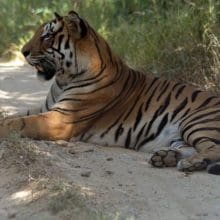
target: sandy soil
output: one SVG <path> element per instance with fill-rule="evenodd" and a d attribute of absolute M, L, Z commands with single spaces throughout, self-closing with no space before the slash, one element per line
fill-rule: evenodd
<path fill-rule="evenodd" d="M 108 148 L 81 143 L 53 142 L 47 142 L 27 140 L 22 140 L 14 136 L 0 144 L 0 219 L 38 219 L 42 220 L 51 219 L 120 219 L 161 220 L 220 220 L 220 177 L 201 172 L 188 175 L 179 172 L 175 169 L 153 169 L 147 163 L 148 155 L 123 149 L 113 148 Z M 0 107 L 11 113 L 22 110 L 29 106 L 37 105 L 43 99 L 49 86 L 48 84 L 37 81 L 33 70 L 28 67 L 1 63 L 0 68 Z"/>

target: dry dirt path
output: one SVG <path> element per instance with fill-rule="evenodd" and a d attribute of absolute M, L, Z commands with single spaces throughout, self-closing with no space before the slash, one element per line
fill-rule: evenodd
<path fill-rule="evenodd" d="M 123 149 L 109 148 L 80 143 L 70 144 L 63 142 L 58 143 L 26 140 L 22 141 L 13 137 L 9 140 L 0 144 L 0 219 L 28 219 L 37 219 L 41 220 L 52 219 L 89 219 L 123 219 L 154 220 L 220 220 L 220 176 L 209 175 L 205 171 L 186 176 L 175 169 L 152 169 L 146 162 L 148 155 Z M 37 81 L 32 69 L 26 66 L 19 66 L 11 64 L 0 64 L 0 107 L 11 113 L 39 103 L 45 95 L 49 84 Z"/>

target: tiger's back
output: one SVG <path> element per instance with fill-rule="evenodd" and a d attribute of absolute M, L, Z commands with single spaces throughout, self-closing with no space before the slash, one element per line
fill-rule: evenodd
<path fill-rule="evenodd" d="M 208 165 L 220 160 L 219 132 L 220 128 L 220 98 L 201 91 L 191 86 L 174 81 L 152 77 L 132 69 L 122 62 L 120 58 L 113 54 L 109 46 L 103 38 L 96 33 L 90 25 L 75 12 L 71 12 L 66 16 L 62 17 L 57 14 L 55 19 L 41 26 L 30 41 L 23 47 L 22 51 L 28 62 L 36 68 L 40 77 L 47 80 L 55 78 L 44 104 L 38 111 L 28 111 L 26 115 L 13 119 L 6 119 L 0 128 L 0 137 L 6 136 L 12 128 L 19 130 L 23 136 L 40 139 L 54 140 L 59 139 L 70 140 L 77 140 L 104 145 L 114 145 L 136 150 L 142 150 L 154 153 L 150 160 L 151 164 L 156 167 L 171 166 L 177 166 L 178 170 L 189 171 L 205 169 Z M 184 157 L 183 150 L 192 148 L 198 151 Z M 209 171 L 218 174 L 220 170 L 217 166 Z"/>

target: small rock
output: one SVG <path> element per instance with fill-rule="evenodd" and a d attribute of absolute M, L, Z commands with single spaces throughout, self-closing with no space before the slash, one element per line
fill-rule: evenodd
<path fill-rule="evenodd" d="M 109 161 L 113 161 L 113 159 L 114 158 L 110 157 L 105 160 Z"/>
<path fill-rule="evenodd" d="M 109 175 L 113 175 L 115 173 L 113 171 L 107 170 L 104 172 Z"/>
<path fill-rule="evenodd" d="M 87 147 L 82 146 L 80 147 L 75 147 L 71 148 L 68 152 L 72 154 L 83 153 L 94 152 L 94 149 L 90 147 L 85 146 Z"/>
<path fill-rule="evenodd" d="M 73 149 L 69 149 L 68 153 L 72 154 L 76 154 L 77 152 Z"/>
<path fill-rule="evenodd" d="M 92 149 L 88 149 L 81 152 L 94 152 L 94 149 L 90 148 Z"/>
<path fill-rule="evenodd" d="M 85 171 L 81 173 L 81 176 L 84 177 L 90 177 L 91 173 L 91 171 Z"/>
<path fill-rule="evenodd" d="M 208 216 L 208 213 L 204 212 L 206 213 L 199 213 L 195 215 L 197 216 L 202 217 L 206 216 L 204 217 Z"/>
<path fill-rule="evenodd" d="M 16 213 L 10 213 L 8 216 L 9 219 L 12 219 L 16 217 Z"/>
<path fill-rule="evenodd" d="M 68 143 L 68 142 L 63 140 L 59 140 L 55 142 L 57 143 L 55 144 L 61 145 L 63 147 L 67 147 Z"/>

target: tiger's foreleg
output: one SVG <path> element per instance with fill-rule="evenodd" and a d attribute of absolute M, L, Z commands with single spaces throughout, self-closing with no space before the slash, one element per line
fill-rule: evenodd
<path fill-rule="evenodd" d="M 71 119 L 69 117 L 62 114 L 58 112 L 52 111 L 50 111 L 45 113 L 29 116 L 21 117 L 10 119 L 6 119 L 0 122 L 0 138 L 4 138 L 8 136 L 12 131 L 16 131 L 20 133 L 22 137 L 27 137 L 36 139 L 51 140 L 58 140 L 60 139 L 65 140 L 69 140 L 72 136 L 74 134 L 73 125 L 67 122 Z"/>

